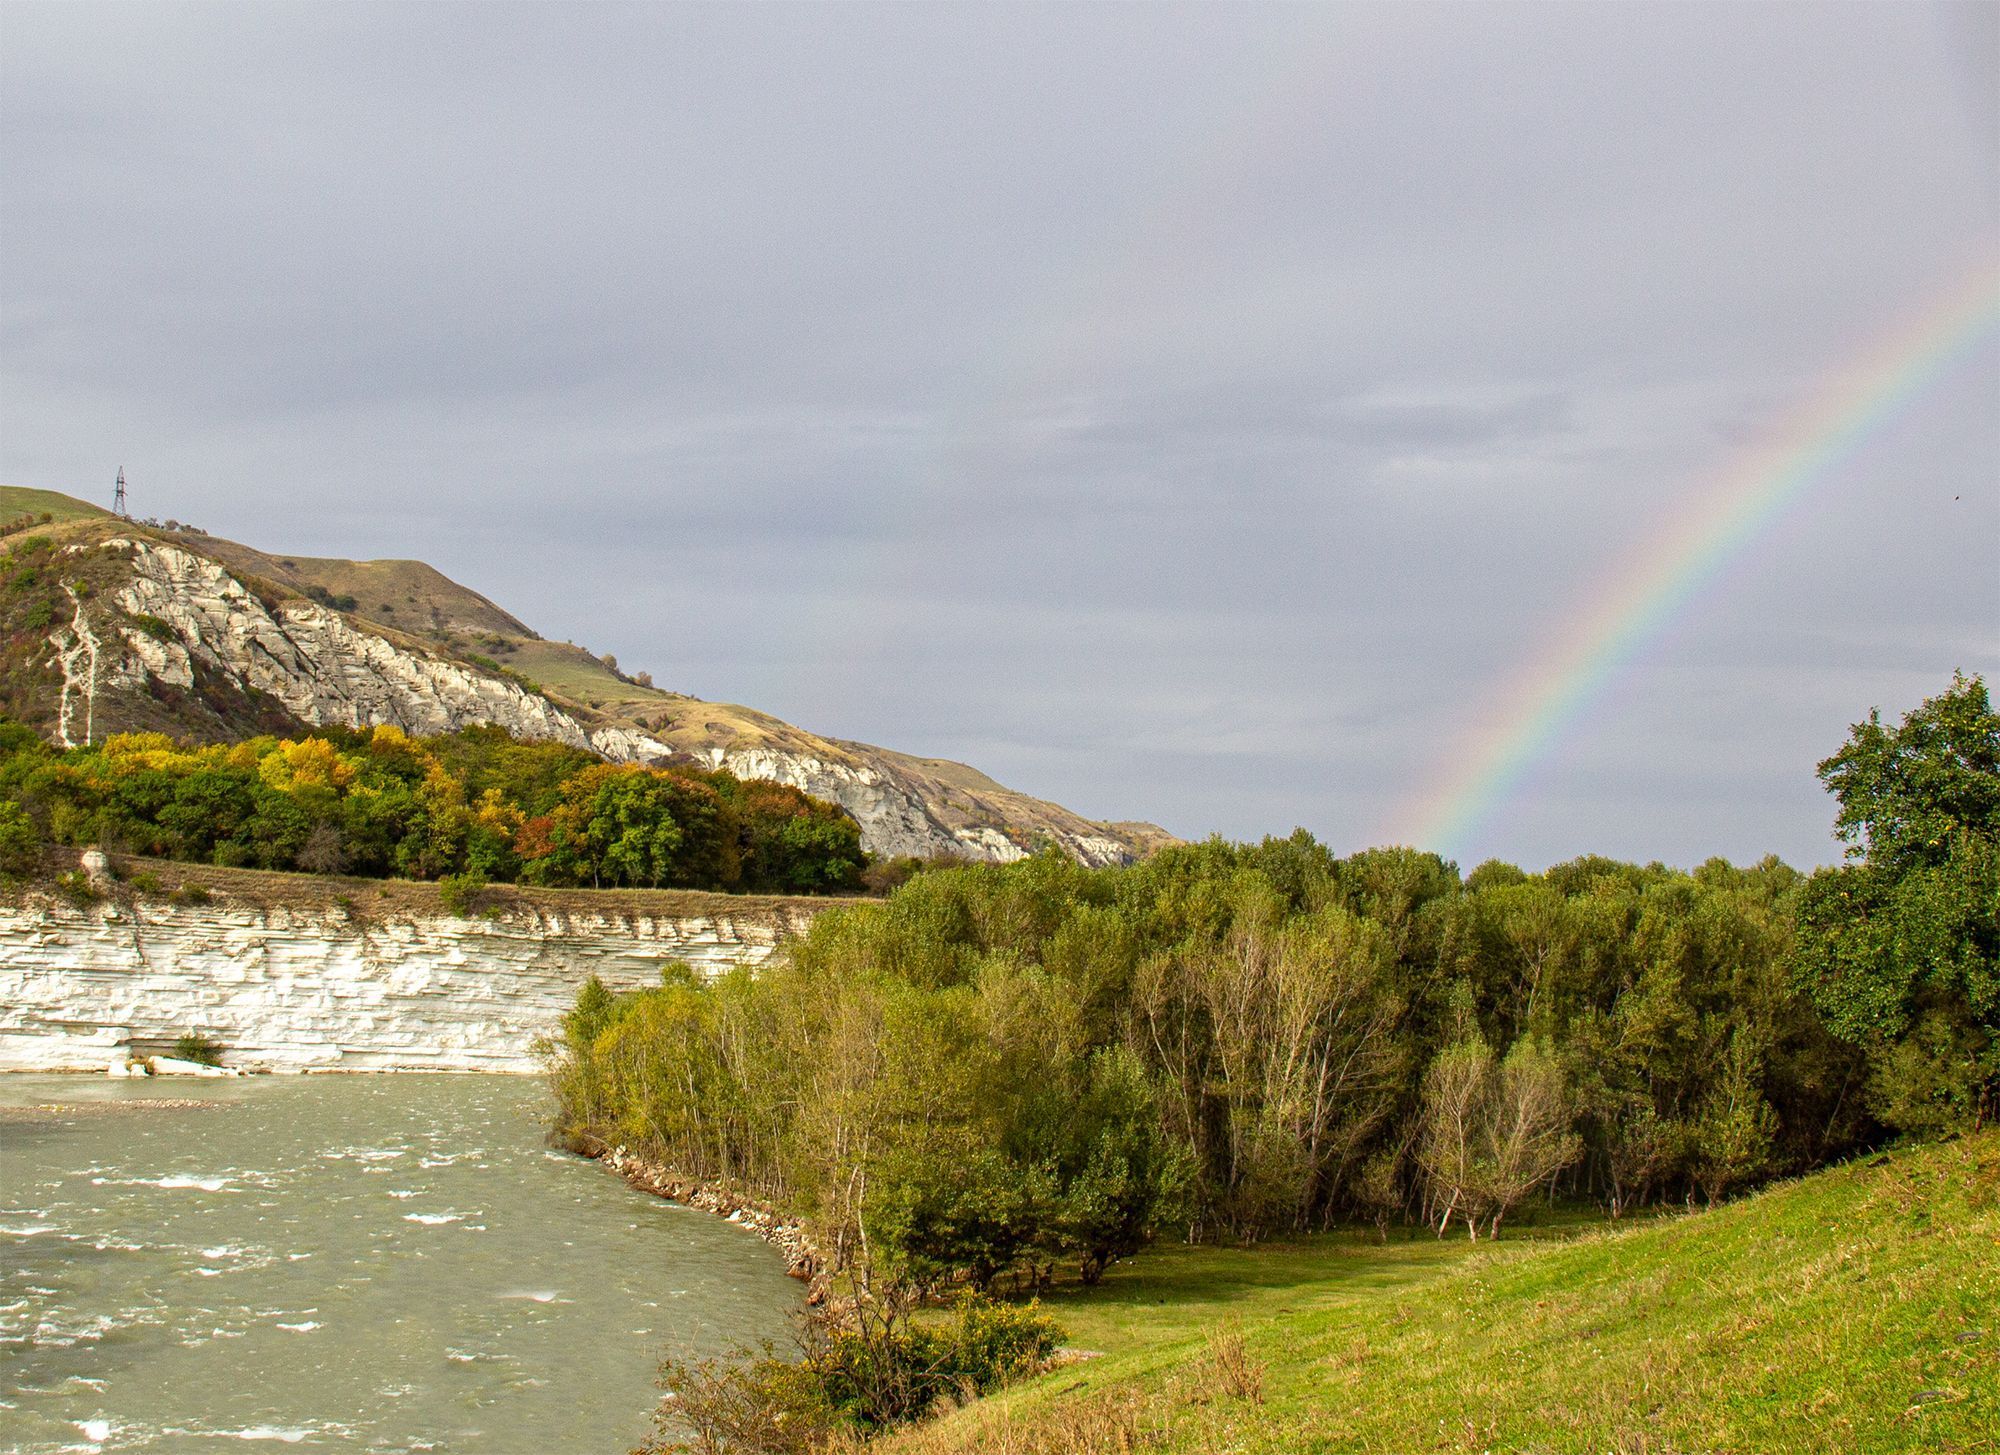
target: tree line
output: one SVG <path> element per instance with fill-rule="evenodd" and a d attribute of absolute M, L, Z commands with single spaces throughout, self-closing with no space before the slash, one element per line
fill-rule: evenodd
<path fill-rule="evenodd" d="M 687 766 L 617 765 L 563 744 L 517 740 L 496 726 L 419 739 L 392 727 L 318 729 L 301 737 L 262 736 L 231 744 L 187 745 L 157 733 L 117 734 L 86 748 L 56 750 L 23 725 L 0 719 L 0 855 L 17 869 L 31 862 L 40 844 L 92 845 L 229 866 L 433 879 L 449 876 L 550 886 L 675 887 L 786 893 L 846 892 L 859 887 L 865 862 L 857 824 L 839 808 L 787 786 Z"/>
<path fill-rule="evenodd" d="M 822 914 L 782 964 L 709 982 L 671 966 L 658 987 L 615 997 L 586 985 L 551 1055 L 562 1130 L 645 1150 L 685 1172 L 751 1187 L 812 1217 L 831 1256 L 909 1289 L 1045 1275 L 1060 1260 L 1089 1280 L 1157 1232 L 1245 1241 L 1359 1218 L 1494 1235 L 1523 1200 L 1542 1194 L 1597 1202 L 1614 1215 L 1648 1203 L 1715 1200 L 1902 1133 L 1923 1135 L 1991 1117 L 2000 1080 L 2000 725 L 1974 677 L 1889 728 L 1871 719 L 1820 772 L 1837 797 L 1853 863 L 1806 877 L 1772 858 L 1745 868 L 1714 859 L 1691 872 L 1587 857 L 1534 874 L 1493 862 L 1464 875 L 1435 855 L 1394 847 L 1339 858 L 1309 837 L 1173 846 L 1130 868 L 1086 869 L 1059 855 L 919 873 L 885 902 Z"/>

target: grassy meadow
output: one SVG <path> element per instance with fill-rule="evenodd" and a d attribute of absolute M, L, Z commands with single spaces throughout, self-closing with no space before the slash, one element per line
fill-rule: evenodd
<path fill-rule="evenodd" d="M 1097 1289 L 1059 1290 L 1047 1303 L 1089 1358 L 873 1447 L 887 1455 L 1018 1455 L 1151 1449 L 1193 1452 L 1613 1452 L 1617 1455 L 1691 1455 L 1695 1452 L 1970 1452 L 2000 1449 L 2000 1133 L 1992 1132 L 1855 1162 L 1710 1211 L 1668 1213 L 1621 1226 L 1548 1220 L 1495 1242 L 1347 1233 L 1245 1249 L 1163 1246 L 1116 1265 Z"/>

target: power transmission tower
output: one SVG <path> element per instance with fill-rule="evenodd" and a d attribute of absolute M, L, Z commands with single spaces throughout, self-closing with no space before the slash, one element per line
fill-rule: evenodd
<path fill-rule="evenodd" d="M 114 498 L 113 513 L 120 517 L 129 518 L 125 476 L 121 465 L 117 475 Z"/>

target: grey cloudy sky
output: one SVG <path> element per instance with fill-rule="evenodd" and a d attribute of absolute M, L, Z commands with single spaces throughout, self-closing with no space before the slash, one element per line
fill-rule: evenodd
<path fill-rule="evenodd" d="M 571 637 L 684 691 L 752 704 L 819 731 L 961 760 L 1097 817 L 1149 817 L 1184 835 L 1313 831 L 1342 851 L 1401 835 L 1464 743 L 1493 737 L 1504 690 L 1605 593 L 1607 571 L 1671 529 L 1771 425 L 2000 252 L 2000 8 L 1989 4 L 1196 6 L 51 5 L 9 0 L 0 25 L 0 479 L 104 498 L 123 463 L 137 508 L 290 553 L 424 557 L 555 637 Z M 2000 349 L 1990 336 L 1833 465 L 1626 664 L 1487 819 L 1440 849 L 1539 865 L 1589 851 L 1670 862 L 1835 855 L 1813 766 L 1872 703 L 1898 713 L 1965 670 L 2000 664 Z"/>

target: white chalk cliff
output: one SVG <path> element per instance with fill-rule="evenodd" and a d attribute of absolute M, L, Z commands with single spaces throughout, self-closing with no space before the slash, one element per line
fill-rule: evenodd
<path fill-rule="evenodd" d="M 28 893 L 0 903 L 0 1070 L 102 1070 L 127 1056 L 167 1050 L 181 1034 L 196 1030 L 224 1046 L 229 1065 L 278 1070 L 536 1070 L 535 1039 L 554 1033 L 584 980 L 595 974 L 614 990 L 658 983 L 661 964 L 679 959 L 706 973 L 762 964 L 809 923 L 814 910 L 798 903 L 700 895 L 688 909 L 658 913 L 512 907 L 494 920 L 405 911 L 361 916 L 335 902 L 282 905 L 224 899 L 195 906 L 148 900 L 79 906 L 51 893 Z"/>

